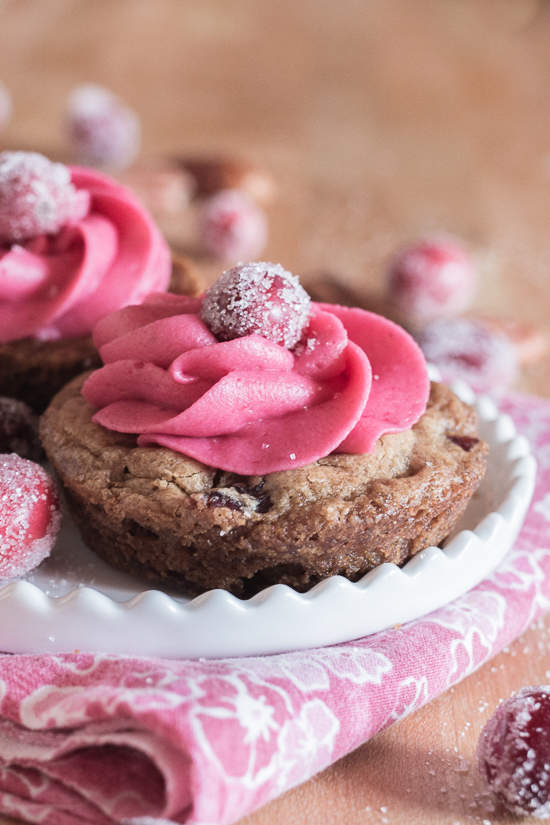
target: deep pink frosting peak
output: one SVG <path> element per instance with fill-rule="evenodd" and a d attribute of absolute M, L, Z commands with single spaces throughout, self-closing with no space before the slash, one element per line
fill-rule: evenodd
<path fill-rule="evenodd" d="M 314 303 L 304 338 L 292 351 L 255 334 L 224 342 L 218 341 L 200 319 L 201 300 L 169 295 L 150 295 L 141 306 L 130 306 L 100 321 L 93 334 L 105 365 L 86 380 L 82 392 L 89 403 L 98 408 L 93 420 L 111 430 L 138 434 L 139 446 L 160 445 L 179 451 L 208 465 L 244 475 L 257 475 L 304 466 L 333 452 L 369 453 L 382 434 L 402 431 L 413 425 L 425 410 L 430 387 L 423 355 L 409 334 L 386 318 L 361 310 Z"/>
<path fill-rule="evenodd" d="M 42 235 L 17 244 L 0 244 L 0 343 L 31 337 L 46 340 L 89 334 L 99 319 L 130 304 L 138 304 L 149 292 L 166 290 L 169 282 L 171 266 L 169 249 L 147 211 L 129 191 L 110 178 L 88 169 L 71 167 L 71 182 L 77 190 L 88 192 L 90 197 L 89 213 L 72 225 L 67 225 L 54 235 Z"/>

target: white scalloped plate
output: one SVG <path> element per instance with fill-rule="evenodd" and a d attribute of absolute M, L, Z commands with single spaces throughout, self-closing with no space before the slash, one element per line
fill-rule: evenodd
<path fill-rule="evenodd" d="M 339 576 L 323 581 L 306 594 L 299 594 L 285 585 L 274 585 L 246 602 L 218 589 L 191 600 L 166 591 L 145 590 L 141 581 L 109 567 L 86 548 L 68 517 L 51 557 L 24 580 L 13 582 L 0 591 L 0 650 L 8 652 L 43 653 L 83 651 L 184 658 L 217 657 L 267 654 L 327 645 L 358 638 L 425 615 L 468 591 L 493 571 L 511 547 L 521 527 L 534 489 L 536 466 L 525 437 L 517 435 L 512 418 L 500 414 L 488 398 L 477 399 L 465 384 L 452 385 L 461 398 L 477 407 L 482 437 L 491 445 L 487 474 L 444 550 L 432 546 L 416 556 L 401 569 L 386 562 L 354 584 Z"/>

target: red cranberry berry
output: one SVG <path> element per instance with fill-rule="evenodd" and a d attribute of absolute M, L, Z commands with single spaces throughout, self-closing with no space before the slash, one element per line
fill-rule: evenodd
<path fill-rule="evenodd" d="M 201 312 L 201 318 L 215 336 L 224 341 L 252 334 L 257 334 L 290 349 L 299 341 L 308 322 L 310 307 L 310 297 L 300 285 L 298 279 L 279 264 L 258 262 L 240 265 L 225 272 L 206 293 Z"/>
<path fill-rule="evenodd" d="M 4 129 L 7 125 L 10 119 L 12 111 L 12 103 L 10 94 L 4 84 L 0 83 L 0 130 Z"/>
<path fill-rule="evenodd" d="M 404 323 L 417 326 L 438 318 L 451 316 L 463 311 L 469 305 L 477 284 L 477 271 L 470 256 L 456 241 L 446 238 L 436 238 L 418 241 L 403 249 L 392 262 L 390 266 L 386 291 L 388 300 Z"/>
<path fill-rule="evenodd" d="M 140 143 L 140 122 L 137 114 L 122 101 L 107 89 L 94 84 L 83 84 L 75 89 L 69 99 L 66 116 L 67 136 L 70 148 L 78 162 L 93 166 L 104 166 L 114 169 L 123 169 L 131 165 L 139 153 Z"/>
<path fill-rule="evenodd" d="M 89 193 L 83 190 L 76 190 L 72 183 L 69 169 L 62 164 L 52 162 L 41 154 L 21 151 L 5 151 L 0 154 L 0 243 L 14 244 L 40 235 L 57 233 L 65 224 L 77 222 L 89 211 Z"/>
<path fill-rule="evenodd" d="M 219 259 L 236 261 L 257 257 L 263 250 L 267 241 L 267 220 L 264 212 L 246 193 L 236 190 L 224 190 L 205 200 L 199 222 L 199 232 L 201 244 L 207 253 Z"/>
<path fill-rule="evenodd" d="M 50 553 L 55 541 L 60 522 L 60 514 L 57 490 L 52 478 L 38 465 L 15 454 L 0 456 L 0 580 L 4 580 L 19 577 L 33 569 Z"/>
<path fill-rule="evenodd" d="M 454 319 L 438 320 L 427 325 L 416 337 L 419 344 L 427 360 L 439 368 L 444 381 L 463 379 L 475 390 L 482 391 L 509 386 L 517 378 L 518 370 L 517 353 L 507 336 L 491 328 L 481 320 L 463 317 Z"/>
<path fill-rule="evenodd" d="M 479 740 L 477 752 L 479 770 L 501 803 L 511 812 L 519 816 L 530 814 L 539 819 L 550 818 L 550 686 L 533 686 L 524 688 L 500 705 L 484 727 Z"/>

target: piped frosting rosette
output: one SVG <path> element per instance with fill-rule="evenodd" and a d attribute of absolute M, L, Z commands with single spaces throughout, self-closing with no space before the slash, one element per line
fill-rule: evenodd
<path fill-rule="evenodd" d="M 82 392 L 87 401 L 98 409 L 93 420 L 111 430 L 138 434 L 138 446 L 162 445 L 214 467 L 244 475 L 257 475 L 304 466 L 332 453 L 370 453 L 381 434 L 405 431 L 424 413 L 430 387 L 424 358 L 417 344 L 402 328 L 382 317 L 366 311 L 312 302 L 308 325 L 293 351 L 256 334 L 219 342 L 200 318 L 202 299 L 158 294 L 149 296 L 141 306 L 130 306 L 102 320 L 94 329 L 94 339 L 105 365 L 86 380 Z"/>
<path fill-rule="evenodd" d="M 78 193 L 89 194 L 89 208 L 84 216 L 73 222 L 69 221 L 56 233 L 44 234 L 14 243 L 0 243 L 0 344 L 29 337 L 44 340 L 52 340 L 89 334 L 98 320 L 128 305 L 139 303 L 149 292 L 165 290 L 168 286 L 171 267 L 169 249 L 149 214 L 130 192 L 108 177 L 84 168 L 72 167 L 70 171 L 71 181 Z"/>

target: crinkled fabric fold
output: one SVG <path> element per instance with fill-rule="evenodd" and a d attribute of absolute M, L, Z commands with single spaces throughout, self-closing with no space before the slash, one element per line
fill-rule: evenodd
<path fill-rule="evenodd" d="M 292 351 L 255 334 L 220 343 L 200 319 L 200 300 L 152 295 L 139 307 L 129 307 L 99 323 L 93 334 L 105 366 L 89 377 L 81 393 L 97 410 L 93 420 L 111 430 L 139 434 L 138 446 L 160 445 L 179 451 L 208 465 L 244 475 L 257 475 L 304 466 L 334 452 L 369 453 L 382 434 L 402 431 L 413 425 L 424 412 L 430 388 L 424 356 L 410 335 L 389 320 L 369 312 L 325 304 L 313 304 L 308 326 L 300 343 Z"/>
<path fill-rule="evenodd" d="M 471 592 L 424 618 L 361 640 L 326 648 L 267 657 L 195 662 L 79 654 L 52 656 L 5 656 L 0 659 L 0 810 L 42 825 L 190 823 L 231 823 L 322 769 L 469 674 L 507 645 L 550 606 L 550 402 L 510 395 L 501 400 L 501 409 L 511 414 L 521 432 L 529 438 L 540 467 L 534 499 L 516 546 L 497 571 Z"/>
<path fill-rule="evenodd" d="M 91 204 L 89 214 L 75 224 L 65 227 L 56 235 L 47 235 L 7 247 L 0 245 L 0 343 L 31 337 L 45 340 L 71 337 L 89 334 L 99 319 L 128 305 L 140 303 L 149 292 L 167 290 L 171 269 L 170 253 L 168 247 L 147 211 L 131 193 L 113 180 L 90 170 L 73 166 L 70 179 L 76 188 L 90 192 Z"/>

